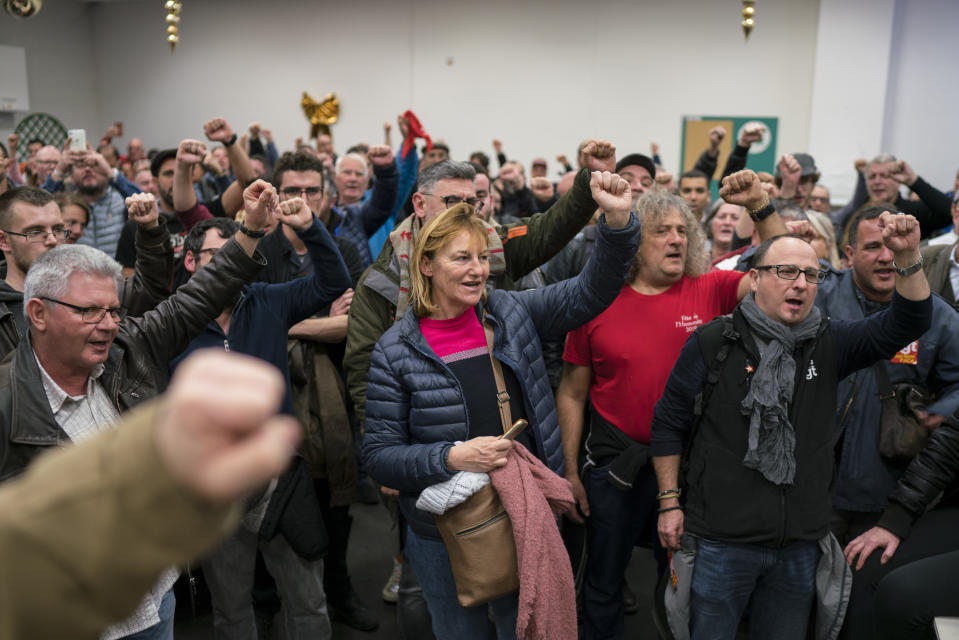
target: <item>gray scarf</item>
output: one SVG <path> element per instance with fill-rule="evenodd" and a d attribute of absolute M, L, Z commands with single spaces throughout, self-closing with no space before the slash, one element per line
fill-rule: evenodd
<path fill-rule="evenodd" d="M 740 308 L 755 337 L 766 344 L 760 348 L 760 359 L 748 392 L 741 404 L 742 414 L 750 417 L 748 448 L 743 461 L 745 467 L 759 471 L 768 480 L 777 485 L 792 484 L 795 473 L 795 430 L 788 417 L 788 409 L 792 400 L 795 382 L 796 364 L 793 354 L 797 343 L 814 337 L 818 332 L 821 321 L 821 313 L 815 305 L 807 317 L 796 325 L 788 326 L 769 318 L 756 304 L 753 293 L 751 292 L 741 301 Z"/>

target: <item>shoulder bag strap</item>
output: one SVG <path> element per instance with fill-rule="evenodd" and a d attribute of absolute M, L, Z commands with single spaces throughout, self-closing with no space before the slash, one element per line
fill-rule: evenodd
<path fill-rule="evenodd" d="M 494 334 L 493 329 L 486 321 L 485 312 L 483 313 L 483 326 L 497 390 L 496 399 L 498 406 L 504 434 L 510 429 L 512 422 L 510 402 L 510 397 L 507 392 L 501 364 L 493 355 Z"/>

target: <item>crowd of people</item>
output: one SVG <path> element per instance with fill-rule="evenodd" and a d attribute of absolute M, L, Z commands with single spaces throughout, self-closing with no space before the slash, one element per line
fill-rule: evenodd
<path fill-rule="evenodd" d="M 27 516 L 9 538 L 0 515 L 0 540 L 42 539 L 35 548 L 84 567 L 44 574 L 68 594 L 70 576 L 98 587 L 66 609 L 84 631 L 105 638 L 172 638 L 176 583 L 203 575 L 211 596 L 215 638 L 269 638 L 274 618 L 290 638 L 331 638 L 331 620 L 372 632 L 381 621 L 352 585 L 347 559 L 354 501 L 381 500 L 397 524 L 393 567 L 384 567 L 383 599 L 395 603 L 403 638 L 620 638 L 640 599 L 653 602 L 653 624 L 662 638 L 806 638 L 934 638 L 933 617 L 959 614 L 959 600 L 947 585 L 959 565 L 959 304 L 959 183 L 937 190 L 891 154 L 853 162 L 857 188 L 849 203 L 834 203 L 810 153 L 783 154 L 772 173 L 747 169 L 750 149 L 765 134 L 760 124 L 742 128 L 719 173 L 724 127 L 712 128 L 692 169 L 673 175 L 652 144 L 649 155 L 596 139 L 580 142 L 574 160 L 534 158 L 528 172 L 494 139 L 493 153 L 455 154 L 406 111 L 379 143 L 337 148 L 328 133 L 281 151 L 270 130 L 254 122 L 244 133 L 216 116 L 174 148 L 154 149 L 132 137 L 121 154 L 122 123 L 112 125 L 95 147 L 8 137 L 0 155 L 0 504 L 25 505 Z M 488 483 L 499 493 L 516 537 L 519 589 L 465 607 L 438 518 Z M 115 489 L 62 517 L 78 519 L 78 539 L 51 538 L 52 524 L 19 496 L 47 482 L 57 500 L 92 487 L 55 484 L 56 463 L 90 476 L 82 454 L 109 462 L 117 432 L 131 431 L 126 450 L 149 449 L 149 411 L 160 411 L 149 469 L 161 468 L 193 493 L 185 506 L 148 485 L 141 501 L 133 467 L 97 477 Z M 263 464 L 216 470 L 227 491 L 170 452 L 218 463 L 276 412 L 295 418 L 304 436 L 288 466 L 278 458 L 294 446 L 288 433 Z M 42 621 L 0 579 L 0 603 L 22 609 L 0 637 L 64 628 L 64 618 Z M 651 548 L 660 579 L 655 593 L 635 593 L 623 576 L 635 546 Z M 165 549 L 158 537 L 138 541 L 131 523 L 153 521 L 166 508 L 185 524 Z M 178 435 L 210 446 L 172 444 L 166 413 L 196 406 Z M 237 396 L 255 379 L 278 388 L 266 407 Z M 193 355 L 210 349 L 245 354 L 272 367 L 263 373 L 247 362 Z M 220 394 L 250 411 L 233 426 L 212 415 L 227 410 Z M 41 453 L 91 439 L 73 454 L 34 463 Z M 225 519 L 222 503 L 243 494 L 241 514 Z M 121 529 L 113 549 L 87 539 Z M 514 419 L 529 423 L 514 439 L 501 437 Z M 197 499 L 211 501 L 210 514 L 194 513 Z M 191 383 L 214 397 L 189 399 Z M 149 402 L 163 393 L 175 381 L 166 404 Z"/>

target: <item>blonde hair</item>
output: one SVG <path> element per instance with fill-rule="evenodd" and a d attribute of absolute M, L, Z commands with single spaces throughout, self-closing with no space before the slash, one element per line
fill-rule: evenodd
<path fill-rule="evenodd" d="M 835 234 L 834 226 L 829 217 L 822 213 L 812 210 L 807 210 L 806 213 L 808 220 L 815 233 L 823 239 L 826 245 L 828 253 L 827 261 L 836 268 L 840 268 L 840 261 Z"/>
<path fill-rule="evenodd" d="M 707 272 L 709 265 L 709 256 L 705 248 L 705 233 L 701 224 L 682 197 L 655 187 L 640 197 L 635 206 L 635 212 L 643 229 L 654 228 L 674 209 L 679 212 L 686 227 L 687 247 L 683 274 L 693 278 Z M 631 282 L 638 274 L 640 266 L 639 254 L 643 248 L 641 243 L 629 272 L 628 278 Z"/>
<path fill-rule="evenodd" d="M 473 207 L 464 203 L 460 203 L 434 217 L 417 235 L 409 264 L 410 280 L 410 298 L 414 312 L 417 317 L 427 317 L 438 310 L 433 294 L 432 279 L 422 273 L 420 266 L 424 257 L 431 260 L 457 236 L 464 231 L 469 232 L 470 236 L 484 247 L 488 246 L 487 226 L 476 215 Z M 485 303 L 486 293 L 484 288 L 481 300 Z"/>

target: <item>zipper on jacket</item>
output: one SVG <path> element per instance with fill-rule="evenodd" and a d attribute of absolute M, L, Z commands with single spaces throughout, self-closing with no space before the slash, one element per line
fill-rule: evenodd
<path fill-rule="evenodd" d="M 401 336 L 412 348 L 420 353 L 424 356 L 440 365 L 456 384 L 459 391 L 460 397 L 464 400 L 463 404 L 464 410 L 464 422 L 466 426 L 466 436 L 463 441 L 470 439 L 470 432 L 469 413 L 468 408 L 465 403 L 465 394 L 461 383 L 459 379 L 446 364 L 431 349 L 428 351 L 423 349 L 406 335 Z"/>
<path fill-rule="evenodd" d="M 781 533 L 778 547 L 781 548 L 784 546 L 786 535 L 786 504 L 785 489 L 781 487 L 780 490 L 781 525 Z"/>
<path fill-rule="evenodd" d="M 230 352 L 230 347 L 228 339 L 225 338 L 223 341 L 225 351 L 228 352 Z"/>

